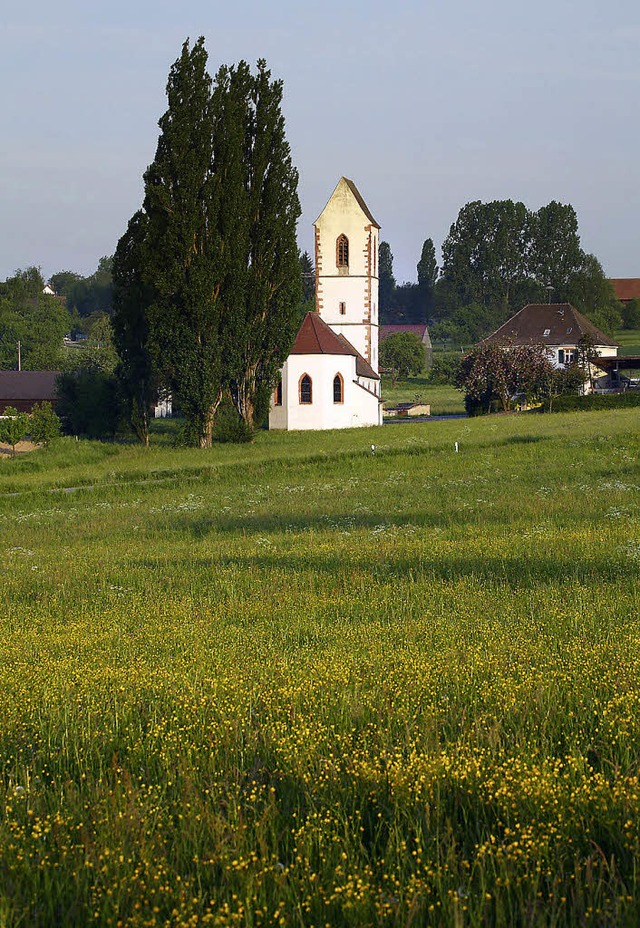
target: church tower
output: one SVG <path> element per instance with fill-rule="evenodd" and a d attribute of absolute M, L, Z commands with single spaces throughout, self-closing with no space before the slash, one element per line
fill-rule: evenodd
<path fill-rule="evenodd" d="M 352 180 L 342 177 L 315 224 L 316 311 L 336 334 L 344 336 L 368 362 L 377 375 L 378 369 L 378 241 L 380 228 Z"/>

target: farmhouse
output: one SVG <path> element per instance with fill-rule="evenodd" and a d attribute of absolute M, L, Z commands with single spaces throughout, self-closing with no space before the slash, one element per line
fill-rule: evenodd
<path fill-rule="evenodd" d="M 383 423 L 378 368 L 378 236 L 380 228 L 353 182 L 342 176 L 327 204 L 315 223 L 316 309 L 305 316 L 291 352 L 282 369 L 281 378 L 272 398 L 269 420 L 270 429 L 296 429 L 317 430 L 376 425 Z"/>
<path fill-rule="evenodd" d="M 0 414 L 3 414 L 7 406 L 13 407 L 20 412 L 30 412 L 37 403 L 48 402 L 53 404 L 57 401 L 56 382 L 59 372 L 55 371 L 0 371 Z"/>
<path fill-rule="evenodd" d="M 544 345 L 551 362 L 557 367 L 564 367 L 578 360 L 581 341 L 585 335 L 590 337 L 598 357 L 592 361 L 589 372 L 590 380 L 596 389 L 604 389 L 615 385 L 618 344 L 606 335 L 569 303 L 551 304 L 529 304 L 513 316 L 485 340 L 510 346 L 531 345 Z"/>

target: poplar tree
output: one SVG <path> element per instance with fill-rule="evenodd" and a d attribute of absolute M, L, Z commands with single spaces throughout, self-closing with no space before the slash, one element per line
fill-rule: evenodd
<path fill-rule="evenodd" d="M 147 215 L 141 209 L 131 218 L 126 232 L 118 242 L 113 263 L 113 310 L 112 323 L 115 346 L 121 360 L 118 373 L 128 404 L 130 421 L 138 437 L 145 445 L 149 445 L 149 431 L 150 409 L 156 397 L 158 382 L 152 356 L 148 312 L 153 296 L 152 288 L 145 282 L 143 274 L 143 259 L 148 223 Z"/>
<path fill-rule="evenodd" d="M 184 43 L 181 55 L 171 69 L 167 86 L 168 109 L 158 122 L 161 132 L 154 161 L 144 175 L 145 191 L 143 208 L 147 218 L 147 227 L 143 251 L 143 279 L 154 291 L 148 310 L 151 344 L 156 364 L 164 381 L 187 419 L 196 441 L 202 448 L 210 445 L 215 414 L 222 395 L 222 380 L 219 285 L 216 264 L 221 247 L 217 231 L 211 172 L 215 118 L 211 79 L 206 71 L 207 55 L 201 37 L 190 50 L 188 40 Z"/>
<path fill-rule="evenodd" d="M 283 82 L 273 81 L 264 61 L 260 59 L 255 77 L 246 62 L 220 68 L 213 84 L 206 71 L 207 58 L 202 37 L 190 50 L 188 40 L 170 73 L 167 87 L 168 109 L 159 122 L 161 132 L 154 161 L 145 174 L 145 194 L 142 212 L 136 215 L 119 245 L 115 263 L 118 292 L 117 335 L 121 356 L 133 380 L 145 378 L 145 384 L 137 383 L 136 404 L 144 403 L 146 386 L 153 381 L 147 361 L 152 360 L 158 381 L 170 389 L 189 424 L 193 437 L 202 448 L 211 444 L 215 413 L 224 394 L 228 392 L 249 434 L 267 410 L 269 398 L 300 324 L 301 274 L 296 241 L 296 223 L 301 211 L 297 193 L 298 174 L 292 164 L 281 109 Z"/>
<path fill-rule="evenodd" d="M 238 208 L 233 221 L 240 227 L 238 246 L 245 245 L 247 249 L 237 258 L 237 279 L 231 282 L 230 306 L 224 317 L 226 381 L 235 406 L 248 430 L 252 430 L 266 413 L 271 392 L 297 333 L 301 320 L 302 280 L 296 240 L 296 224 L 301 212 L 297 192 L 298 174 L 292 163 L 281 107 L 283 88 L 282 81 L 272 81 L 265 60 L 259 60 L 256 75 L 252 77 L 245 61 L 217 76 L 218 87 L 228 82 L 227 105 L 232 107 L 233 115 L 226 118 L 229 127 L 240 113 L 243 96 L 245 110 L 244 197 L 237 193 Z M 214 159 L 214 172 L 219 176 L 223 166 Z M 234 171 L 232 189 L 236 191 L 238 180 Z M 218 132 L 226 128 L 221 123 Z"/>

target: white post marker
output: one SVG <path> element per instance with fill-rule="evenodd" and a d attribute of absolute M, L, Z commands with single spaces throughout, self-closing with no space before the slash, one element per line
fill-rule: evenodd
<path fill-rule="evenodd" d="M 459 445 L 457 440 L 454 445 L 455 449 L 455 453 L 459 453 Z"/>

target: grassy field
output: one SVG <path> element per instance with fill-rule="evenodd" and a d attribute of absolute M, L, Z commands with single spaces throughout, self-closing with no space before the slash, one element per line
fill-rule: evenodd
<path fill-rule="evenodd" d="M 392 406 L 399 403 L 416 401 L 431 404 L 431 415 L 444 415 L 461 414 L 465 413 L 463 392 L 450 385 L 433 384 L 426 376 L 409 377 L 406 381 L 399 381 L 394 388 L 389 378 L 383 377 L 382 382 L 382 397 L 386 406 Z"/>
<path fill-rule="evenodd" d="M 219 446 L 208 452 L 171 449 L 166 430 L 153 449 L 69 441 L 0 466 L 1 597 L 0 630 L 0 926 L 110 926 L 637 925 L 640 921 L 640 490 L 638 414 L 626 411 L 453 420 L 341 433 L 260 434 L 252 447 Z"/>
<path fill-rule="evenodd" d="M 619 330 L 614 337 L 616 342 L 620 343 L 620 355 L 640 355 L 640 330 Z"/>

